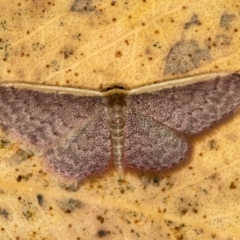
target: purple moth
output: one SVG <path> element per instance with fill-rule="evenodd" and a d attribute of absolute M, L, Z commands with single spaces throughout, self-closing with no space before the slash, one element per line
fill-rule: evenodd
<path fill-rule="evenodd" d="M 180 164 L 186 157 L 189 151 L 188 136 L 200 133 L 212 126 L 239 108 L 240 102 L 240 74 L 212 74 L 155 84 L 131 90 L 124 90 L 116 88 L 102 92 L 72 88 L 18 83 L 8 83 L 0 85 L 0 126 L 11 136 L 42 154 L 45 162 L 52 171 L 62 178 L 72 180 L 82 180 L 106 171 L 112 164 L 118 169 L 129 169 L 158 172 L 169 169 Z"/>

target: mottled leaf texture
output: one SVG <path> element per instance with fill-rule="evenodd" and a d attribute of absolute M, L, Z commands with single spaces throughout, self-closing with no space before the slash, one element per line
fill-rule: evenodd
<path fill-rule="evenodd" d="M 110 90 L 104 94 L 97 92 L 79 90 L 65 89 L 63 94 L 63 88 L 32 88 L 26 85 L 4 85 L 0 86 L 0 124 L 3 129 L 42 153 L 47 164 L 56 174 L 68 179 L 81 180 L 93 175 L 98 174 L 108 169 L 111 164 L 111 159 L 127 168 L 156 171 L 160 171 L 171 168 L 181 163 L 188 153 L 188 146 L 187 139 L 188 135 L 197 134 L 210 127 L 237 109 L 240 104 L 240 75 L 234 74 L 199 82 L 170 88 L 164 88 L 164 84 L 150 85 L 143 93 L 143 88 L 127 91 L 116 89 Z M 124 132 L 124 119 L 126 119 Z M 109 111 L 104 111 L 107 106 Z"/>

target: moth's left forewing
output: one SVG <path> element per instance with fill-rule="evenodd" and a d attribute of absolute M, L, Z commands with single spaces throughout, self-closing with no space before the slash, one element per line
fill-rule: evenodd
<path fill-rule="evenodd" d="M 46 86 L 30 84 L 16 84 L 0 84 L 0 107 L 1 111 L 0 116 L 0 124 L 2 128 L 6 129 L 8 133 L 17 139 L 26 143 L 38 149 L 44 149 L 48 148 L 67 134 L 77 126 L 83 124 L 90 117 L 102 108 L 101 96 L 97 92 L 66 88 L 51 86 Z"/>
<path fill-rule="evenodd" d="M 79 180 L 83 180 L 94 175 L 98 175 L 103 172 L 110 168 L 111 162 L 110 136 L 108 119 L 105 111 L 99 111 L 95 116 L 89 119 L 87 123 L 82 127 L 77 128 L 63 141 L 57 145 L 53 148 L 49 149 L 44 155 L 47 161 L 48 166 L 61 177 L 66 179 Z"/>
<path fill-rule="evenodd" d="M 4 84 L 0 85 L 0 126 L 5 129 L 8 134 L 15 138 L 27 148 L 31 148 L 44 154 L 47 164 L 54 172 L 63 177 L 70 179 L 79 180 L 105 170 L 109 165 L 111 149 L 110 148 L 110 138 L 107 114 L 103 102 L 103 94 L 99 92 L 61 87 L 13 83 L 15 84 Z"/>

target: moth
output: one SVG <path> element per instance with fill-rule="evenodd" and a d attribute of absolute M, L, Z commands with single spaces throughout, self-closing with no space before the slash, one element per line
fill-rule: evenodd
<path fill-rule="evenodd" d="M 113 163 L 117 169 L 130 169 L 159 172 L 179 165 L 186 157 L 189 151 L 188 136 L 199 134 L 238 109 L 240 104 L 240 74 L 212 74 L 155 84 L 131 90 L 125 90 L 116 88 L 103 92 L 84 90 L 73 88 L 15 83 L 0 84 L 0 126 L 8 134 L 25 145 L 41 153 L 46 164 L 52 171 L 61 177 L 72 180 L 83 180 L 94 175 L 105 172 Z"/>

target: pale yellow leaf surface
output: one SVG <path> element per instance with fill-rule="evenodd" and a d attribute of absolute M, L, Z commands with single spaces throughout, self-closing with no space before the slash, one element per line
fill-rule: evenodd
<path fill-rule="evenodd" d="M 16 81 L 99 90 L 114 86 L 122 86 L 130 89 L 144 85 L 201 74 L 238 71 L 240 59 L 240 2 L 223 0 L 201 1 L 187 0 L 109 0 L 62 0 L 14 1 L 1 0 L 0 5 L 0 58 L 1 62 L 0 82 Z M 61 182 L 51 173 L 44 169 L 42 158 L 21 149 L 19 143 L 7 142 L 5 133 L 1 131 L 0 158 L 0 240 L 91 240 L 95 239 L 128 240 L 142 239 L 149 240 L 200 240 L 213 239 L 235 240 L 240 239 L 240 118 L 239 111 L 227 120 L 191 140 L 192 148 L 189 160 L 182 166 L 170 172 L 153 176 L 146 176 L 134 173 L 121 176 L 113 171 L 93 180 L 87 181 L 76 190 Z"/>

